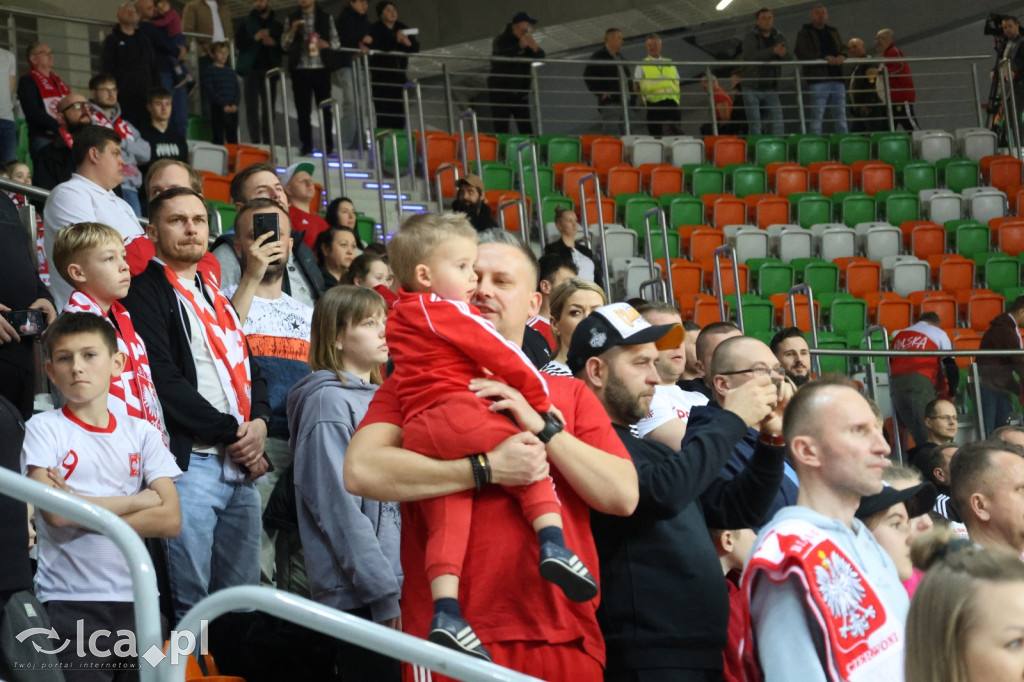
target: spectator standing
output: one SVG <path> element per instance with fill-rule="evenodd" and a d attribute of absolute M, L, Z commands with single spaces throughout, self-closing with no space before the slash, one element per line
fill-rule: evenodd
<path fill-rule="evenodd" d="M 918 356 L 897 356 L 890 359 L 890 373 L 894 408 L 899 420 L 911 433 L 916 444 L 922 444 L 928 440 L 925 421 L 927 405 L 938 397 L 949 400 L 955 394 L 959 378 L 959 371 L 953 358 Z M 940 327 L 941 320 L 936 313 L 923 313 L 915 324 L 896 333 L 892 342 L 892 349 L 904 351 L 935 350 L 953 350 L 948 335 Z"/>
<path fill-rule="evenodd" d="M 319 208 L 319 195 L 312 177 L 315 167 L 311 162 L 297 162 L 287 168 L 280 179 L 288 199 L 288 211 L 292 226 L 302 243 L 312 246 L 320 233 L 329 228 L 326 220 L 316 213 L 306 210 L 315 205 Z"/>
<path fill-rule="evenodd" d="M 288 55 L 300 141 L 300 156 L 310 156 L 313 150 L 311 119 L 312 113 L 311 96 L 316 104 L 331 97 L 330 74 L 323 57 L 323 50 L 337 50 L 340 46 L 335 24 L 314 0 L 299 0 L 298 8 L 288 16 L 285 32 L 282 37 L 282 46 Z M 333 130 L 331 111 L 324 111 L 324 124 L 327 130 Z M 325 154 L 329 154 L 335 150 L 320 150 Z M 328 145 L 333 144 L 328 134 Z"/>
<path fill-rule="evenodd" d="M 991 434 L 995 428 L 1006 424 L 1011 412 L 1011 395 L 1024 395 L 1024 354 L 1003 356 L 979 356 L 978 363 L 981 382 L 981 396 L 985 435 Z M 1006 312 L 994 318 L 983 336 L 979 348 L 989 350 L 1019 350 L 1024 348 L 1020 328 L 1024 321 L 1024 296 L 1020 296 L 1009 305 Z"/>
<path fill-rule="evenodd" d="M 295 454 L 295 491 L 299 528 L 313 600 L 395 629 L 401 629 L 399 597 L 404 579 L 399 555 L 401 522 L 398 505 L 353 495 L 346 490 L 342 474 L 347 447 L 381 381 L 380 368 L 389 356 L 383 333 L 388 308 L 378 293 L 348 285 L 329 290 L 318 302 L 313 314 L 309 364 L 314 372 L 297 383 L 287 397 L 291 449 Z M 400 680 L 400 666 L 396 661 L 348 643 L 338 642 L 338 662 L 358 680 L 393 682 Z"/>
<path fill-rule="evenodd" d="M 35 178 L 36 186 L 50 190 L 69 179 L 74 171 L 75 165 L 72 152 L 73 136 L 92 123 L 91 116 L 91 109 L 85 97 L 78 94 L 70 94 L 59 102 L 57 112 L 59 127 L 59 136 L 36 152 L 34 156 Z"/>
<path fill-rule="evenodd" d="M 259 582 L 260 535 L 259 496 L 251 482 L 268 470 L 263 446 L 271 417 L 266 384 L 256 364 L 250 362 L 248 345 L 237 316 L 210 276 L 196 268 L 208 246 L 207 212 L 201 197 L 188 188 L 170 188 L 152 201 L 147 232 L 158 257 L 135 279 L 124 303 L 147 346 L 155 383 L 170 437 L 170 448 L 184 474 L 177 484 L 182 508 L 182 534 L 167 543 L 174 612 L 179 619 L 197 602 L 216 589 Z"/>
<path fill-rule="evenodd" d="M 555 225 L 561 238 L 548 244 L 544 248 L 545 253 L 552 253 L 557 254 L 577 265 L 578 277 L 601 284 L 602 279 L 598 272 L 595 255 L 583 240 L 578 239 L 580 226 L 574 210 L 559 206 L 555 211 Z"/>
<path fill-rule="evenodd" d="M 155 5 L 156 13 L 152 20 L 153 25 L 162 29 L 179 50 L 179 58 L 174 60 L 173 70 L 175 78 L 174 83 L 175 88 L 187 86 L 191 89 L 196 82 L 189 72 L 184 60 L 187 49 L 187 41 L 184 35 L 180 15 L 170 4 L 169 0 L 158 0 Z"/>
<path fill-rule="evenodd" d="M 785 410 L 783 430 L 787 449 L 801 480 L 797 505 L 781 510 L 761 533 L 744 573 L 742 585 L 749 596 L 754 648 L 766 681 L 830 679 L 901 679 L 904 630 L 909 600 L 892 560 L 856 515 L 862 497 L 880 492 L 889 449 L 869 404 L 854 388 L 824 378 L 801 386 Z"/>
<path fill-rule="evenodd" d="M 238 112 L 241 95 L 236 72 L 227 66 L 230 45 L 226 42 L 212 44 L 210 49 L 213 63 L 203 69 L 201 76 L 203 90 L 210 104 L 210 116 L 214 144 L 238 144 Z"/>
<path fill-rule="evenodd" d="M 42 311 L 48 323 L 57 318 L 52 296 L 37 274 L 36 259 L 32 259 L 28 235 L 12 201 L 4 194 L 0 199 L 0 267 L 5 275 L 0 278 L 0 311 L 33 309 Z M 24 420 L 32 416 L 35 388 L 34 344 L 37 336 L 15 328 L 4 317 L 0 316 L 0 394 L 14 405 Z"/>
<path fill-rule="evenodd" d="M 273 123 L 277 89 L 273 88 L 268 102 L 264 80 L 267 70 L 280 67 L 283 26 L 277 19 L 269 0 L 254 0 L 251 12 L 240 20 L 236 28 L 236 45 L 238 52 L 236 60 L 237 73 L 243 78 L 247 125 L 250 141 L 255 144 L 270 144 L 270 127 Z"/>
<path fill-rule="evenodd" d="M 155 85 L 164 88 L 173 100 L 173 107 L 168 107 L 171 128 L 183 138 L 187 135 L 188 123 L 188 111 L 187 90 L 182 87 L 175 87 L 179 82 L 175 70 L 179 63 L 184 61 L 186 53 L 186 45 L 176 45 L 166 28 L 152 23 L 157 17 L 154 0 L 136 0 L 136 6 L 141 22 L 138 28 L 139 32 L 147 36 L 157 55 L 157 65 L 159 80 Z M 151 99 L 152 90 L 147 95 L 147 110 Z"/>
<path fill-rule="evenodd" d="M 633 76 L 634 87 L 640 95 L 641 99 L 647 108 L 647 132 L 654 137 L 681 133 L 680 90 L 679 75 L 675 66 L 671 64 L 666 65 L 661 62 L 671 61 L 662 55 L 662 38 L 656 34 L 650 34 L 645 43 L 648 54 L 643 60 L 644 63 L 635 68 Z"/>
<path fill-rule="evenodd" d="M 18 143 L 14 117 L 13 102 L 17 92 L 17 78 L 16 74 L 17 60 L 14 54 L 7 50 L 0 49 L 0 162 L 6 163 L 17 159 L 17 147 Z M 9 88 L 3 88 L 2 78 L 5 73 L 9 78 Z"/>
<path fill-rule="evenodd" d="M 620 52 L 623 42 L 623 35 L 621 29 L 611 28 L 606 30 L 603 46 L 590 56 L 591 60 L 607 61 L 612 63 L 589 63 L 584 70 L 584 79 L 588 89 L 597 99 L 601 134 L 612 135 L 623 135 L 624 128 L 623 92 L 632 94 L 633 88 L 628 69 L 621 63 L 624 59 Z"/>
<path fill-rule="evenodd" d="M 456 198 L 452 205 L 451 211 L 464 213 L 477 231 L 481 232 L 498 226 L 492 215 L 491 209 L 485 200 L 485 191 L 482 179 L 477 174 L 468 174 L 456 180 Z"/>
<path fill-rule="evenodd" d="M 750 135 L 769 134 L 779 136 L 784 135 L 784 125 L 781 104 L 778 93 L 778 82 L 781 76 L 781 65 L 761 64 L 744 67 L 738 70 L 743 82 L 743 96 Z M 764 7 L 756 11 L 754 28 L 742 38 L 741 57 L 744 61 L 775 62 L 792 59 L 785 38 L 774 26 L 774 15 L 771 9 Z M 766 126 L 761 123 L 767 121 Z"/>
<path fill-rule="evenodd" d="M 496 60 L 491 62 L 491 71 L 487 82 L 495 131 L 499 133 L 508 133 L 510 129 L 508 118 L 515 119 L 519 134 L 533 135 L 529 102 L 531 86 L 531 65 L 526 61 L 510 61 Z M 492 55 L 496 57 L 517 58 L 521 60 L 542 59 L 547 55 L 532 37 L 532 28 L 538 21 L 526 12 L 518 12 L 501 34 L 492 40 Z"/>
<path fill-rule="evenodd" d="M 649 404 L 649 408 L 644 417 L 637 422 L 637 436 L 659 442 L 674 450 L 680 450 L 691 409 L 708 404 L 708 398 L 700 393 L 683 391 L 677 384 L 685 368 L 686 360 L 685 349 L 686 335 L 685 330 L 678 346 L 660 350 L 654 364 L 659 380 Z M 639 311 L 650 325 L 659 326 L 675 324 L 682 326 L 681 315 L 675 305 L 654 303 L 642 307 Z"/>
<path fill-rule="evenodd" d="M 206 34 L 210 36 L 197 39 L 198 60 L 200 71 L 213 62 L 212 49 L 213 44 L 234 39 L 234 26 L 231 19 L 230 11 L 225 2 L 216 0 L 189 0 L 184 7 L 181 20 L 182 30 L 186 33 L 195 33 Z"/>
<path fill-rule="evenodd" d="M 848 133 L 846 114 L 846 96 L 842 65 L 846 58 L 846 48 L 836 28 L 827 24 L 828 12 L 824 5 L 816 4 L 810 11 L 810 22 L 802 26 L 797 35 L 794 52 L 798 60 L 826 60 L 826 64 L 803 65 L 803 75 L 807 83 L 809 111 L 809 132 L 821 135 L 826 108 L 836 133 Z"/>
<path fill-rule="evenodd" d="M 636 466 L 641 500 L 633 514 L 626 518 L 592 513 L 592 526 L 603 575 L 603 593 L 597 616 L 609 651 L 604 680 L 706 680 L 721 677 L 723 647 L 726 643 L 729 613 L 728 595 L 708 526 L 748 527 L 759 524 L 782 478 L 782 445 L 763 446 L 748 467 L 732 481 L 717 480 L 716 473 L 748 427 L 760 427 L 762 441 L 781 441 L 781 412 L 790 393 L 780 394 L 766 376 L 730 392 L 726 407 L 715 416 L 715 426 L 680 450 L 630 435 L 630 426 L 646 414 L 658 377 L 654 363 L 660 349 L 680 346 L 684 333 L 679 324 L 652 326 L 625 302 L 599 308 L 579 325 L 570 345 L 568 364 L 599 401 Z"/>
<path fill-rule="evenodd" d="M 402 92 L 407 81 L 406 71 L 409 57 L 391 54 L 381 54 L 385 52 L 415 53 L 419 51 L 418 38 L 414 35 L 406 35 L 405 31 L 408 27 L 398 20 L 397 5 L 389 0 L 383 0 L 375 5 L 379 19 L 370 28 L 373 49 L 369 62 L 372 85 L 372 91 L 378 127 L 401 129 L 405 128 L 405 119 Z"/>
<path fill-rule="evenodd" d="M 1007 58 L 1011 64 L 1010 68 L 1011 78 L 1010 86 L 1014 92 L 1014 97 L 1017 102 L 1024 102 L 1024 50 L 1021 49 L 1024 38 L 1020 31 L 1020 23 L 1017 17 L 1010 15 L 1004 15 L 1001 21 L 1002 30 L 1006 39 L 1001 52 L 998 56 L 994 69 L 995 74 L 999 73 L 999 62 Z M 1009 116 L 1009 105 L 1004 104 L 1004 114 Z M 1018 104 L 1018 112 L 1022 105 Z"/>
<path fill-rule="evenodd" d="M 41 148 L 58 137 L 59 124 L 57 118 L 59 101 L 71 93 L 70 89 L 53 71 L 54 56 L 50 47 L 42 43 L 30 43 L 26 50 L 26 57 L 32 69 L 18 80 L 17 97 L 27 122 L 30 147 L 33 156 Z"/>
<path fill-rule="evenodd" d="M 144 124 L 146 103 L 149 90 L 160 83 L 155 51 L 147 37 L 137 30 L 141 19 L 133 3 L 126 2 L 117 9 L 117 24 L 104 41 L 100 72 L 111 75 L 115 79 L 118 89 L 118 100 L 123 117 L 137 128 Z"/>
<path fill-rule="evenodd" d="M 162 88 L 155 88 L 149 92 L 147 107 L 149 114 L 149 122 L 140 129 L 142 136 L 151 146 L 150 164 L 162 159 L 173 159 L 185 163 L 188 159 L 188 149 L 186 139 L 171 124 L 173 113 L 173 96 L 171 92 Z M 148 165 L 139 169 L 145 174 L 148 169 Z"/>
<path fill-rule="evenodd" d="M 342 89 L 340 130 L 342 147 L 346 149 L 357 149 L 359 145 L 359 122 L 356 107 L 356 75 L 352 62 L 359 54 L 349 51 L 342 51 L 340 55 L 340 66 L 332 77 L 333 83 Z M 336 26 L 341 47 L 351 50 L 359 50 L 367 55 L 372 44 L 371 25 L 367 16 L 369 1 L 365 0 L 349 0 L 336 19 Z"/>
<path fill-rule="evenodd" d="M 122 172 L 124 179 L 120 186 L 122 198 L 132 206 L 138 216 L 142 215 L 139 193 L 142 186 L 143 176 L 139 168 L 150 161 L 152 148 L 135 125 L 121 117 L 121 107 L 118 101 L 118 87 L 114 78 L 106 74 L 100 74 L 91 79 L 89 85 L 91 98 L 89 103 L 90 117 L 93 123 L 115 130 L 122 139 L 121 149 L 124 162 Z"/>
<path fill-rule="evenodd" d="M 878 93 L 878 84 L 879 70 L 877 64 L 865 62 L 853 66 L 848 84 L 848 95 L 851 116 L 850 127 L 851 132 L 876 132 L 886 129 L 886 114 L 884 103 Z M 848 54 L 851 59 L 864 59 L 868 56 L 863 39 L 855 37 L 848 42 Z"/>
<path fill-rule="evenodd" d="M 918 126 L 913 111 L 913 104 L 916 98 L 916 94 L 909 64 L 905 61 L 890 61 L 882 64 L 882 68 L 889 73 L 889 91 L 891 98 L 894 122 L 895 125 L 909 131 L 917 130 Z M 888 59 L 902 59 L 905 55 L 895 44 L 893 29 L 885 28 L 877 32 L 875 40 L 875 47 L 881 57 Z"/>
<path fill-rule="evenodd" d="M 112 191 L 123 183 L 121 145 L 122 139 L 114 130 L 90 124 L 77 133 L 72 151 L 75 170 L 70 179 L 54 188 L 44 206 L 45 248 L 48 262 L 53 262 L 53 249 L 56 236 L 63 227 L 75 223 L 96 222 L 108 225 L 119 232 L 131 252 L 136 247 L 130 247 L 130 241 L 145 234 L 132 207 Z M 51 289 L 61 308 L 68 302 L 72 289 L 62 278 L 51 278 Z"/>

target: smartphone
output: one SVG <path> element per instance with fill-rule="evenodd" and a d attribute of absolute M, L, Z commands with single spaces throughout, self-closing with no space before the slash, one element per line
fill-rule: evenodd
<path fill-rule="evenodd" d="M 25 309 L 27 310 L 14 310 L 6 312 L 0 312 L 3 317 L 17 332 L 22 337 L 39 335 L 46 328 L 45 318 L 43 312 L 38 310 Z"/>
<path fill-rule="evenodd" d="M 263 243 L 266 243 L 280 240 L 279 213 L 275 212 L 259 213 L 253 215 L 253 220 L 254 240 L 267 233 L 274 235 Z M 270 264 L 274 265 L 278 265 L 281 261 L 277 259 Z"/>

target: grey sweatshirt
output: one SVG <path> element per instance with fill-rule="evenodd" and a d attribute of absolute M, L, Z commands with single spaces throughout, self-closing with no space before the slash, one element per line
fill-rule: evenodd
<path fill-rule="evenodd" d="M 377 387 L 345 372 L 345 384 L 332 371 L 320 370 L 299 381 L 289 393 L 287 404 L 290 444 L 295 456 L 294 473 L 299 527 L 311 595 L 314 600 L 342 611 L 368 607 L 375 622 L 383 622 L 398 616 L 403 575 L 400 563 L 400 517 L 398 503 L 382 503 L 352 495 L 345 490 L 342 469 L 346 451 L 354 430 L 365 414 Z"/>

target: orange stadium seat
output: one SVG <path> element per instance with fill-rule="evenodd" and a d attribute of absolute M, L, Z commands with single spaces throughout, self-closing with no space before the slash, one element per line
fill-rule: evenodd
<path fill-rule="evenodd" d="M 479 134 L 480 154 L 483 161 L 488 161 L 495 162 L 498 158 L 499 143 L 497 138 L 484 134 Z M 461 141 L 459 141 L 459 154 L 461 157 L 461 150 L 465 146 L 467 162 L 471 163 L 476 161 L 476 150 L 472 133 L 466 133 Z"/>
<path fill-rule="evenodd" d="M 580 180 L 584 177 L 597 171 L 594 167 L 581 164 L 568 164 L 562 171 L 560 178 L 560 182 L 556 180 L 564 195 L 573 200 L 577 206 L 580 202 Z M 588 184 L 587 188 L 588 196 L 591 196 L 593 192 L 593 186 Z M 558 169 L 555 169 L 556 177 L 559 177 L 558 173 Z"/>
<path fill-rule="evenodd" d="M 613 197 L 619 194 L 629 194 L 641 192 L 641 173 L 639 169 L 626 164 L 620 164 L 607 169 L 607 179 L 605 183 L 605 193 L 609 196 Z"/>
<path fill-rule="evenodd" d="M 593 141 L 589 157 L 585 155 L 584 158 L 590 158 L 590 165 L 598 169 L 599 173 L 603 174 L 607 173 L 608 169 L 623 163 L 623 143 L 621 139 L 608 137 L 610 138 L 599 138 Z"/>
<path fill-rule="evenodd" d="M 709 161 L 720 169 L 729 164 L 746 162 L 746 141 L 734 136 L 720 135 L 718 136 L 708 136 L 704 138 Z"/>
<path fill-rule="evenodd" d="M 270 151 L 246 145 L 240 145 L 236 153 L 233 157 L 228 157 L 234 159 L 234 170 L 240 170 L 256 163 L 268 163 L 271 158 Z"/>
<path fill-rule="evenodd" d="M 203 181 L 203 195 L 204 199 L 227 202 L 231 204 L 230 187 L 231 176 L 222 176 L 206 171 L 197 171 L 200 175 Z"/>
<path fill-rule="evenodd" d="M 651 169 L 649 176 L 648 185 L 650 194 L 655 198 L 659 198 L 662 194 L 673 194 L 682 193 L 684 185 L 684 173 L 681 169 L 670 166 L 659 166 Z"/>
<path fill-rule="evenodd" d="M 1022 181 L 1022 161 L 1007 155 L 984 156 L 980 161 L 980 168 L 983 181 L 987 184 L 1009 194 L 1009 189 L 1014 186 L 1020 185 Z"/>
<path fill-rule="evenodd" d="M 810 178 L 809 171 L 804 167 L 794 164 L 779 164 L 774 175 L 774 183 L 769 182 L 769 187 L 773 187 L 778 194 L 783 197 L 788 197 L 789 194 L 808 192 L 810 185 Z"/>
<path fill-rule="evenodd" d="M 912 292 L 907 297 L 915 307 L 916 317 L 927 312 L 934 312 L 940 317 L 940 327 L 955 327 L 957 319 L 958 311 L 955 297 L 940 291 L 929 290 Z"/>
<path fill-rule="evenodd" d="M 954 350 L 975 350 L 979 349 L 983 333 L 970 329 L 954 329 L 953 333 L 949 334 Z M 972 356 L 963 356 L 954 358 L 959 369 L 967 369 L 976 358 Z"/>

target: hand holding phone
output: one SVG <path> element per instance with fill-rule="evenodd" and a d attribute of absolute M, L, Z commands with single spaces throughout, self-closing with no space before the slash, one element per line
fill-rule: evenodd
<path fill-rule="evenodd" d="M 280 231 L 279 214 L 277 211 L 253 214 L 253 224 L 254 240 L 258 241 L 261 236 L 268 233 L 272 235 L 263 241 L 264 244 L 275 242 L 280 242 Z M 272 265 L 277 265 L 281 263 L 280 258 L 270 263 Z"/>

